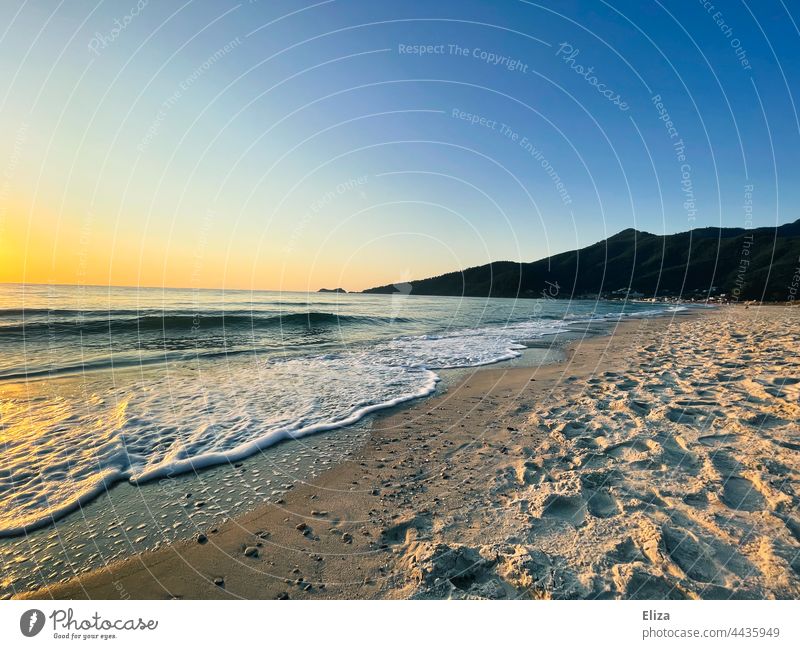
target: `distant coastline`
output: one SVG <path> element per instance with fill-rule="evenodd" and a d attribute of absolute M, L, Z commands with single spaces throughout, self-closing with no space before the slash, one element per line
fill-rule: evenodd
<path fill-rule="evenodd" d="M 800 266 L 800 219 L 780 226 L 753 229 L 708 227 L 670 235 L 656 235 L 630 228 L 590 246 L 531 262 L 500 261 L 409 282 L 411 295 L 549 299 L 626 299 L 670 302 L 683 301 L 734 303 L 745 301 L 781 303 L 794 301 Z M 364 293 L 392 294 L 399 291 L 393 283 L 368 289 Z"/>

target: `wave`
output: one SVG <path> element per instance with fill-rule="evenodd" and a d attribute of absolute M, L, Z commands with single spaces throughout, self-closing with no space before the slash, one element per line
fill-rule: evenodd
<path fill-rule="evenodd" d="M 173 352 L 161 352 L 148 356 L 137 353 L 123 354 L 77 363 L 67 363 L 56 366 L 35 366 L 22 369 L 14 368 L 4 371 L 0 369 L 0 381 L 35 380 L 45 378 L 54 378 L 67 375 L 100 371 L 105 370 L 123 370 L 128 368 L 161 365 L 176 362 L 189 362 L 195 360 L 209 360 L 232 357 L 256 353 L 252 348 L 245 347 L 211 351 Z"/>
<path fill-rule="evenodd" d="M 211 313 L 118 311 L 110 312 L 62 310 L 56 311 L 39 310 L 35 315 L 48 315 L 47 319 L 34 319 L 0 326 L 0 334 L 49 335 L 83 335 L 90 334 L 162 331 L 166 333 L 195 333 L 205 330 L 231 329 L 240 331 L 279 328 L 316 328 L 357 325 L 384 325 L 410 322 L 412 319 L 370 316 L 348 315 L 317 311 L 270 314 L 255 312 L 215 312 Z M 31 315 L 31 310 L 25 310 L 24 316 Z M 3 310 L 4 315 L 11 311 L 22 310 Z M 98 317 L 101 312 L 106 317 Z"/>
<path fill-rule="evenodd" d="M 439 377 L 429 369 L 392 366 L 367 353 L 276 361 L 260 371 L 232 373 L 221 367 L 207 377 L 164 376 L 154 382 L 135 381 L 132 385 L 91 383 L 90 408 L 81 400 L 62 403 L 56 417 L 44 400 L 34 397 L 8 414 L 8 427 L 28 431 L 29 439 L 16 442 L 34 445 L 34 453 L 8 457 L 0 467 L 0 490 L 16 496 L 0 504 L 0 537 L 16 536 L 51 524 L 124 480 L 136 485 L 239 460 L 280 442 L 351 425 L 369 414 L 433 393 Z M 69 466 L 69 488 L 65 488 L 64 466 Z M 42 447 L 42 438 L 53 442 Z M 66 417 L 71 425 L 62 426 Z"/>

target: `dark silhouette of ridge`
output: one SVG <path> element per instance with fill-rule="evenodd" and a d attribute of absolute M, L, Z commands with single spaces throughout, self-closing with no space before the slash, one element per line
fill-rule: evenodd
<path fill-rule="evenodd" d="M 800 267 L 800 219 L 780 226 L 751 229 L 707 227 L 670 235 L 657 235 L 629 228 L 593 245 L 528 263 L 500 261 L 411 282 L 411 294 L 424 295 L 539 298 L 622 297 L 677 297 L 701 299 L 724 295 L 733 300 L 785 301 L 796 297 L 791 290 L 799 291 L 797 274 Z M 365 293 L 393 293 L 399 291 L 394 284 L 367 289 Z"/>

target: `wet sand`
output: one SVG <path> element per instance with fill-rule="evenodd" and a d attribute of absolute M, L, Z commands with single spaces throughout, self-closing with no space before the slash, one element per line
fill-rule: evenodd
<path fill-rule="evenodd" d="M 618 325 L 612 335 L 581 339 L 568 345 L 565 363 L 536 367 L 493 367 L 473 371 L 445 393 L 377 416 L 368 443 L 350 459 L 248 513 L 209 529 L 192 541 L 177 542 L 25 596 L 50 598 L 503 598 L 797 598 L 800 594 L 799 450 L 800 310 L 783 307 L 751 308 L 733 307 L 671 318 L 631 320 Z"/>

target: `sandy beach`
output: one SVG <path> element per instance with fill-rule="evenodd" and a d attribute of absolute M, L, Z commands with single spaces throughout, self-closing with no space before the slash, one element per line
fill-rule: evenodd
<path fill-rule="evenodd" d="M 363 449 L 317 478 L 189 540 L 125 559 L 108 567 L 23 596 L 42 598 L 582 598 L 796 598 L 800 596 L 800 520 L 798 513 L 800 386 L 800 309 L 779 307 L 725 307 L 688 315 L 625 321 L 610 334 L 571 342 L 564 363 L 535 367 L 490 367 L 472 371 L 445 393 L 379 414 Z"/>

